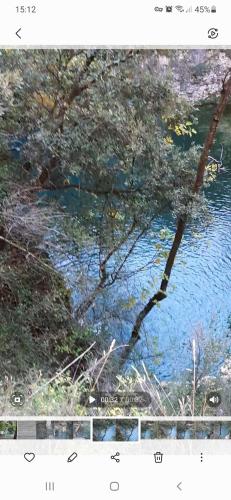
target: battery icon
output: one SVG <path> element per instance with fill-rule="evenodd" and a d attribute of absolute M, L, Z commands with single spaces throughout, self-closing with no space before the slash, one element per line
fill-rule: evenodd
<path fill-rule="evenodd" d="M 216 6 L 212 6 L 211 8 L 211 12 L 214 13 L 218 12 L 217 11 L 217 10 Z"/>

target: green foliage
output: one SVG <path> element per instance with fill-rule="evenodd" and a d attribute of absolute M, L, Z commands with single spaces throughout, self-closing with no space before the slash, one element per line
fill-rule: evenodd
<path fill-rule="evenodd" d="M 192 143 L 187 151 L 183 151 L 176 140 L 182 136 L 192 140 L 195 135 L 194 105 L 175 93 L 171 74 L 163 75 L 155 64 L 150 64 L 152 57 L 158 58 L 156 51 L 124 50 L 82 50 L 0 50 L 0 200 L 1 208 L 0 227 L 7 241 L 0 252 L 0 355 L 1 359 L 0 378 L 8 377 L 21 381 L 23 376 L 30 386 L 26 373 L 40 373 L 43 380 L 47 380 L 54 372 L 86 349 L 98 331 L 104 332 L 104 318 L 95 327 L 94 316 L 88 315 L 89 309 L 97 310 L 99 296 L 102 303 L 107 301 L 106 291 L 117 281 L 126 279 L 126 265 L 142 238 L 150 232 L 161 214 L 167 211 L 170 216 L 187 215 L 195 219 L 205 206 L 203 197 L 191 195 L 200 150 Z M 51 386 L 34 400 L 34 411 L 39 413 L 64 407 L 64 400 L 73 396 L 71 385 L 68 374 Z M 70 290 L 53 266 L 56 256 L 70 255 L 75 257 L 70 279 L 77 297 L 76 311 L 81 310 L 74 319 Z M 165 226 L 159 232 L 152 264 L 155 269 L 159 267 L 161 276 L 173 234 Z M 139 298 L 128 292 L 122 301 L 117 298 L 123 312 L 134 311 Z M 157 280 L 151 276 L 139 294 L 144 302 Z M 12 144 L 16 140 L 22 141 L 19 154 L 12 155 Z M 82 411 L 77 398 L 71 407 L 73 411 Z M 72 201 L 67 205 L 65 195 L 67 189 Z M 156 354 L 157 364 L 162 357 Z M 76 369 L 83 370 L 84 363 Z M 100 339 L 96 347 L 104 343 Z"/>
<path fill-rule="evenodd" d="M 1 327 L 0 332 L 0 355 L 2 360 L 0 370 L 1 376 L 9 376 L 20 377 L 32 368 L 36 368 L 48 371 L 59 366 L 64 358 L 75 357 L 85 349 L 89 342 L 90 336 L 89 332 L 78 332 L 73 321 L 70 304 L 70 291 L 66 289 L 63 280 L 55 273 L 44 269 L 42 257 L 40 257 L 40 262 L 36 266 L 33 261 L 29 262 L 19 251 L 14 257 L 14 261 L 8 267 L 8 273 L 1 273 L 0 304 Z"/>
<path fill-rule="evenodd" d="M 0 424 L 0 439 L 10 437 L 14 437 L 16 430 L 17 423 L 13 421 L 1 421 Z"/>

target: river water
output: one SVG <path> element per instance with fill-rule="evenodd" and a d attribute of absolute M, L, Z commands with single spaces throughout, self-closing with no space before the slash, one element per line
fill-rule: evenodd
<path fill-rule="evenodd" d="M 231 110 L 228 110 L 219 128 L 215 145 L 212 152 L 214 157 L 219 158 L 221 145 L 224 144 L 224 161 L 225 171 L 218 175 L 216 181 L 207 188 L 206 194 L 209 204 L 209 213 L 211 220 L 204 225 L 202 221 L 197 227 L 187 229 L 178 258 L 171 277 L 171 285 L 174 289 L 170 292 L 168 298 L 162 302 L 160 308 L 152 311 L 146 321 L 146 339 L 142 342 L 147 345 L 153 337 L 157 339 L 157 346 L 161 354 L 159 367 L 155 365 L 155 357 L 149 361 L 148 354 L 151 350 L 143 345 L 143 350 L 146 354 L 149 370 L 152 365 L 155 372 L 161 379 L 173 379 L 192 366 L 191 342 L 194 337 L 198 343 L 202 331 L 204 339 L 210 339 L 211 335 L 223 338 L 226 342 L 229 319 L 231 315 Z M 211 116 L 211 108 L 203 109 L 199 117 L 198 132 L 196 140 L 199 144 L 203 143 Z M 172 226 L 172 222 L 166 219 L 162 222 L 167 226 Z"/>
<path fill-rule="evenodd" d="M 138 366 L 142 361 L 161 379 L 174 379 L 191 368 L 192 358 L 190 347 L 192 339 L 200 337 L 202 332 L 205 339 L 211 337 L 211 332 L 220 338 L 227 339 L 228 324 L 231 313 L 231 109 L 228 109 L 219 128 L 212 156 L 219 157 L 221 144 L 224 144 L 224 161 L 225 171 L 218 175 L 216 181 L 207 188 L 206 193 L 209 205 L 209 219 L 202 221 L 196 226 L 188 228 L 172 274 L 168 298 L 161 303 L 159 308 L 154 308 L 145 321 L 142 337 L 137 346 L 132 359 Z M 110 338 L 116 338 L 118 342 L 126 342 L 129 337 L 136 312 L 143 306 L 140 300 L 134 310 L 125 310 L 122 316 L 117 314 L 125 296 L 138 295 L 138 291 L 146 287 L 148 282 L 156 277 L 156 284 L 151 291 L 157 290 L 160 279 L 160 270 L 158 265 L 156 270 L 151 269 L 127 280 L 126 285 L 121 282 L 109 289 L 91 314 L 95 325 L 103 324 Z M 129 270 L 135 269 L 152 258 L 154 245 L 159 240 L 156 236 L 160 228 L 167 227 L 174 231 L 175 221 L 168 215 L 162 215 L 153 229 L 153 233 L 141 241 L 129 262 Z M 211 109 L 204 107 L 199 115 L 198 134 L 195 139 L 198 144 L 202 144 L 211 118 Z M 68 267 L 67 278 L 73 277 L 74 268 Z M 73 298 L 76 303 L 78 291 L 73 287 Z M 65 203 L 67 204 L 70 193 L 66 195 Z M 102 319 L 102 306 L 104 311 Z M 187 141 L 183 146 L 188 146 Z"/>

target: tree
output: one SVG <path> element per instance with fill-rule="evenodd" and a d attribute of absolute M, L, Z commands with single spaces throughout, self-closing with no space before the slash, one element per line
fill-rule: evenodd
<path fill-rule="evenodd" d="M 228 72 L 224 79 L 221 95 L 219 102 L 212 117 L 210 126 L 206 140 L 198 164 L 196 176 L 192 190 L 192 194 L 188 199 L 185 207 L 185 211 L 179 217 L 173 242 L 169 253 L 164 272 L 163 278 L 161 282 L 159 290 L 152 296 L 140 312 L 137 317 L 132 331 L 130 344 L 126 350 L 125 359 L 133 346 L 139 339 L 140 330 L 143 322 L 152 309 L 160 302 L 167 297 L 167 289 L 177 253 L 179 249 L 189 217 L 188 210 L 188 206 L 196 201 L 199 193 L 203 185 L 206 167 L 208 163 L 208 157 L 216 135 L 216 131 L 229 100 L 231 92 L 231 77 L 229 76 L 230 72 Z"/>
<path fill-rule="evenodd" d="M 89 238 L 94 231 L 99 254 L 99 280 L 77 309 L 77 318 L 86 313 L 98 293 L 115 282 L 140 238 L 144 236 L 154 218 L 159 214 L 164 206 L 174 204 L 174 194 L 180 187 L 189 185 L 192 177 L 191 160 L 197 153 L 193 150 L 180 157 L 179 149 L 171 146 L 166 139 L 168 134 L 167 123 L 174 125 L 185 120 L 191 109 L 182 99 L 177 99 L 168 82 L 145 66 L 149 52 L 127 51 L 21 51 L 19 57 L 13 52 L 3 54 L 2 65 L 6 74 L 17 74 L 15 87 L 13 81 L 14 104 L 5 115 L 6 133 L 14 121 L 14 131 L 27 139 L 21 150 L 22 167 L 33 165 L 32 171 L 24 176 L 25 189 L 32 194 L 41 191 L 60 191 L 73 189 L 95 196 L 97 206 L 96 217 L 86 220 L 86 210 L 82 223 Z M 130 245 L 109 274 L 108 268 L 117 253 L 130 240 Z M 23 123 L 20 117 L 23 108 Z M 184 176 L 181 168 L 184 163 Z"/>

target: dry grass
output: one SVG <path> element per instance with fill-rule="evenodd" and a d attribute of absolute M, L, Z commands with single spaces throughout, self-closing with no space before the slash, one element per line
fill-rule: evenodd
<path fill-rule="evenodd" d="M 3 203 L 2 210 L 2 216 L 6 233 L 8 239 L 16 240 L 19 242 L 23 239 L 31 244 L 40 242 L 52 221 L 54 215 L 52 209 L 48 209 L 47 207 L 41 205 L 40 201 L 35 201 L 25 194 L 18 190 L 6 198 Z"/>
<path fill-rule="evenodd" d="M 209 377 L 205 378 L 203 384 L 198 385 L 196 379 L 196 368 L 197 362 L 196 347 L 196 341 L 192 342 L 192 355 L 193 367 L 190 380 L 178 382 L 162 382 L 154 375 L 149 373 L 144 363 L 142 363 L 142 370 L 138 370 L 135 366 L 131 366 L 130 375 L 117 375 L 112 383 L 108 376 L 116 352 L 125 347 L 118 345 L 113 341 L 107 350 L 97 357 L 94 355 L 87 357 L 94 348 L 94 343 L 84 352 L 65 367 L 56 372 L 51 378 L 45 380 L 42 373 L 31 371 L 25 381 L 18 386 L 12 379 L 5 379 L 0 385 L 0 414 L 7 416 L 19 415 L 88 416 L 165 416 L 176 417 L 211 416 L 230 415 L 231 405 L 229 384 L 224 377 L 217 377 L 216 382 L 219 386 L 223 403 L 222 407 L 214 411 L 206 404 L 207 394 L 211 391 L 213 382 Z M 116 407 L 106 408 L 87 408 L 80 403 L 81 396 L 97 390 L 113 391 L 126 393 L 145 392 L 149 394 L 152 404 L 147 408 L 120 408 Z M 85 356 L 89 367 L 74 380 L 68 375 L 69 368 Z M 26 400 L 25 406 L 21 409 L 13 408 L 10 403 L 10 396 L 18 387 L 25 394 Z"/>

